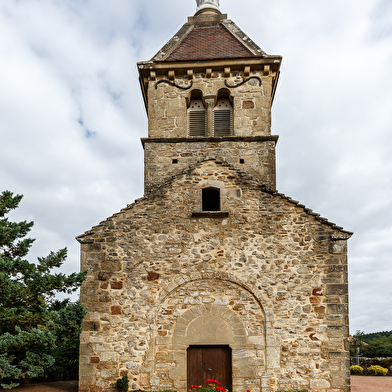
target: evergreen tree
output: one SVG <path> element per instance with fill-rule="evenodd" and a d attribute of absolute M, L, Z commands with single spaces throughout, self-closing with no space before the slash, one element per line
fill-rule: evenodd
<path fill-rule="evenodd" d="M 68 301 L 57 302 L 55 296 L 59 293 L 65 293 L 69 294 L 77 290 L 85 278 L 85 272 L 66 275 L 62 273 L 54 273 L 52 270 L 61 266 L 67 257 L 67 250 L 63 249 L 38 259 L 37 263 L 28 262 L 25 258 L 34 240 L 25 238 L 33 226 L 33 222 L 11 222 L 6 216 L 10 211 L 16 209 L 22 198 L 21 194 L 14 196 L 10 191 L 4 191 L 0 196 L 0 383 L 3 388 L 10 389 L 17 386 L 23 378 L 35 378 L 43 375 L 44 371 L 56 363 L 55 354 L 63 347 L 75 345 L 75 339 L 78 340 L 85 311 L 80 303 L 72 304 Z M 76 358 L 77 352 L 70 355 Z"/>

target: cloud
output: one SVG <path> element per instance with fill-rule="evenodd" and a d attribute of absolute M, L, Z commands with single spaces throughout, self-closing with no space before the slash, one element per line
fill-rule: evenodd
<path fill-rule="evenodd" d="M 25 195 L 20 208 L 13 215 L 16 219 L 36 221 L 32 236 L 37 238 L 31 253 L 32 259 L 67 245 L 70 257 L 63 269 L 69 272 L 79 269 L 79 246 L 73 238 L 143 195 L 143 152 L 139 137 L 147 137 L 147 119 L 139 86 L 136 62 L 151 59 L 197 9 L 194 0 L 151 1 L 145 2 L 118 0 L 111 2 L 104 0 L 2 0 L 0 8 L 0 187 Z M 283 55 L 282 72 L 274 104 L 272 133 L 280 135 L 277 151 L 278 189 L 355 234 L 349 242 L 351 330 L 392 330 L 392 318 L 385 305 L 391 301 L 392 207 L 392 135 L 392 79 L 389 74 L 392 67 L 391 2 L 368 0 L 297 1 L 281 0 L 263 4 L 258 0 L 249 0 L 246 7 L 236 0 L 221 0 L 221 9 L 267 53 Z"/>

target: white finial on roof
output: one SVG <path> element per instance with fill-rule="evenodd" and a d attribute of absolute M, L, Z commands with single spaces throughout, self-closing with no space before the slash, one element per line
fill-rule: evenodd
<path fill-rule="evenodd" d="M 218 10 L 219 10 L 219 0 L 196 0 L 197 4 L 197 11 L 204 8 L 214 8 Z"/>

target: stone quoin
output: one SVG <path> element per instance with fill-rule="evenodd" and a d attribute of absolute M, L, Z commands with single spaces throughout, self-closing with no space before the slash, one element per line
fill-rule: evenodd
<path fill-rule="evenodd" d="M 282 57 L 267 54 L 220 11 L 218 0 L 197 0 L 197 11 L 169 42 L 149 61 L 138 63 L 141 89 L 148 117 L 148 137 L 142 139 L 145 161 L 145 195 L 77 238 L 81 245 L 81 269 L 89 272 L 81 290 L 81 301 L 88 309 L 81 336 L 79 392 L 115 391 L 116 380 L 128 374 L 131 390 L 172 390 L 185 392 L 189 385 L 203 383 L 206 377 L 220 380 L 224 387 L 240 392 L 270 392 L 305 389 L 311 392 L 349 392 L 347 241 L 352 234 L 277 191 L 275 161 L 277 136 L 271 135 L 271 109 L 279 77 Z"/>

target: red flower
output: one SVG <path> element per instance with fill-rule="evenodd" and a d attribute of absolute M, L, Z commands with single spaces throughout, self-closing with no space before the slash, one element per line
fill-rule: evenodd
<path fill-rule="evenodd" d="M 215 390 L 222 392 L 226 392 L 225 388 L 219 386 L 215 388 L 217 389 Z"/>
<path fill-rule="evenodd" d="M 200 386 L 198 385 L 191 385 L 188 390 L 190 391 L 195 388 L 196 389 L 200 388 Z"/>
<path fill-rule="evenodd" d="M 220 382 L 216 380 L 212 379 L 208 379 L 207 378 L 206 383 L 212 383 L 220 385 Z"/>

